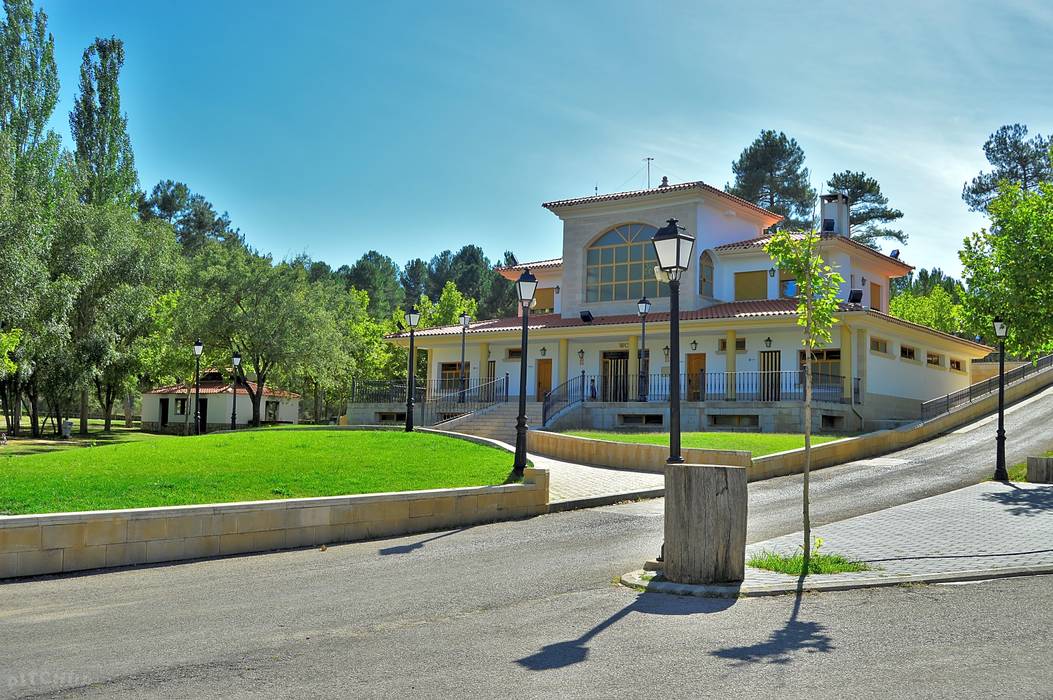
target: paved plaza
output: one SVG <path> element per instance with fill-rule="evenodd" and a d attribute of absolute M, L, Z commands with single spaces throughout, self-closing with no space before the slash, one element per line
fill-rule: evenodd
<path fill-rule="evenodd" d="M 532 454 L 529 458 L 535 466 L 548 469 L 550 474 L 550 505 L 554 511 L 577 507 L 587 507 L 643 497 L 658 497 L 664 495 L 664 475 L 660 474 L 619 469 L 603 468 L 559 461 Z"/>
<path fill-rule="evenodd" d="M 1053 485 L 987 482 L 977 485 L 815 528 L 812 535 L 823 539 L 822 552 L 839 554 L 871 565 L 872 571 L 806 577 L 805 588 L 818 590 L 924 581 L 964 580 L 1027 573 L 1053 572 Z M 741 587 L 679 587 L 672 583 L 654 584 L 654 589 L 667 592 L 761 594 L 793 591 L 798 587 L 797 577 L 747 567 L 746 579 Z M 765 550 L 789 554 L 799 551 L 804 535 L 799 532 L 748 545 L 746 557 Z M 627 582 L 640 582 L 638 577 Z"/>

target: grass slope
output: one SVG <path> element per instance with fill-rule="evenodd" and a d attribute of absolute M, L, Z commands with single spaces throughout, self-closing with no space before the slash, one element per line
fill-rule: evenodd
<path fill-rule="evenodd" d="M 78 511 L 289 498 L 499 484 L 509 478 L 512 456 L 501 450 L 442 436 L 394 431 L 260 430 L 190 437 L 147 440 L 120 445 L 67 450 L 45 454 L 0 458 L 0 514 L 16 514 Z"/>
<path fill-rule="evenodd" d="M 684 432 L 681 436 L 681 443 L 683 448 L 695 448 L 750 451 L 755 457 L 803 447 L 803 434 L 726 432 Z M 587 438 L 622 442 L 667 445 L 669 440 L 669 433 L 595 431 L 573 430 L 566 433 Z M 844 436 L 820 435 L 812 435 L 812 444 L 815 445 L 839 439 Z"/>
<path fill-rule="evenodd" d="M 64 440 L 56 437 L 48 430 L 42 438 L 36 439 L 28 436 L 29 426 L 23 426 L 26 434 L 16 438 L 9 435 L 7 446 L 0 446 L 0 460 L 5 457 L 36 454 L 86 447 L 123 444 L 130 442 L 147 441 L 172 438 L 172 436 L 144 433 L 138 430 L 115 426 L 110 433 L 103 432 L 101 421 L 96 426 L 94 421 L 90 421 L 89 434 L 85 436 L 75 432 L 70 439 Z M 78 430 L 75 424 L 74 431 Z"/>

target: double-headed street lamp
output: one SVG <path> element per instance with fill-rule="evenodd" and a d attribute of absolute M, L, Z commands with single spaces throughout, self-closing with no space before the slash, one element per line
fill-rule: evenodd
<path fill-rule="evenodd" d="M 195 434 L 199 435 L 201 433 L 200 412 L 200 358 L 203 351 L 203 344 L 200 338 L 194 343 L 195 367 L 195 405 L 194 409 L 195 429 Z"/>
<path fill-rule="evenodd" d="M 236 430 L 236 413 L 237 391 L 237 387 L 239 376 L 238 374 L 241 361 L 241 356 L 239 351 L 235 350 L 232 356 L 233 371 L 234 375 L 233 384 L 233 394 L 231 420 L 231 431 Z"/>
<path fill-rule="evenodd" d="M 638 312 L 641 322 L 641 345 L 639 353 L 639 372 L 638 393 L 639 399 L 642 403 L 647 400 L 647 375 L 645 371 L 645 364 L 647 356 L 646 343 L 646 317 L 651 307 L 651 303 L 645 296 L 638 301 Z"/>
<path fill-rule="evenodd" d="M 420 312 L 412 305 L 404 315 L 404 320 L 410 331 L 408 367 L 407 392 L 405 427 L 405 431 L 411 433 L 414 429 L 414 417 L 415 371 L 415 329 L 418 325 L 420 320 Z"/>
<path fill-rule="evenodd" d="M 459 402 L 463 403 L 465 401 L 466 385 L 465 360 L 466 338 L 466 333 L 471 321 L 470 315 L 466 312 L 462 312 L 460 316 L 460 320 L 462 331 L 461 358 L 460 367 L 460 391 Z"/>
<path fill-rule="evenodd" d="M 666 226 L 658 230 L 652 239 L 659 268 L 669 276 L 670 302 L 670 452 L 667 463 L 681 463 L 685 460 L 681 457 L 680 395 L 679 312 L 679 292 L 681 275 L 689 268 L 695 238 L 686 232 L 683 227 L 679 227 L 677 219 L 669 218 Z"/>
<path fill-rule="evenodd" d="M 1005 454 L 1004 407 L 1004 392 L 1005 384 L 1004 380 L 1005 340 L 1008 333 L 1008 324 L 1000 317 L 995 317 L 993 323 L 995 334 L 999 341 L 999 382 L 998 405 L 998 424 L 996 436 L 996 467 L 994 481 L 1009 481 L 1006 465 Z"/>
<path fill-rule="evenodd" d="M 516 440 L 513 472 L 517 478 L 522 478 L 527 462 L 526 451 L 527 422 L 526 417 L 526 395 L 528 344 L 528 321 L 530 308 L 533 301 L 537 285 L 536 277 L 531 274 L 529 269 L 525 269 L 516 283 L 516 287 L 522 311 L 522 320 L 518 414 L 516 426 Z"/>

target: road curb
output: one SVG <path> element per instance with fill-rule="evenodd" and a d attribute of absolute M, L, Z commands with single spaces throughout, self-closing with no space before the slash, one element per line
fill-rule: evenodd
<path fill-rule="evenodd" d="M 630 500 L 660 498 L 664 496 L 664 487 L 658 488 L 629 491 L 577 499 L 573 499 L 550 502 L 548 511 L 551 513 L 610 505 Z"/>
<path fill-rule="evenodd" d="M 807 578 L 803 582 L 788 576 L 786 582 L 772 583 L 744 583 L 740 585 L 703 585 L 681 584 L 668 581 L 644 580 L 643 575 L 653 573 L 641 569 L 624 574 L 620 578 L 621 584 L 631 588 L 666 594 L 724 598 L 769 596 L 805 592 L 838 591 L 893 586 L 916 583 L 928 584 L 962 582 L 1039 575 L 1053 575 L 1053 565 L 1037 565 L 926 574 L 874 576 L 854 579 L 836 578 L 818 579 L 814 577 Z"/>

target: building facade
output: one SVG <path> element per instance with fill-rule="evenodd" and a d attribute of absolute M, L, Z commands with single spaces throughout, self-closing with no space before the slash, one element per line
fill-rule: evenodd
<path fill-rule="evenodd" d="M 195 385 L 191 383 L 161 387 L 143 393 L 141 423 L 143 431 L 178 434 L 194 433 L 195 397 Z M 200 413 L 201 433 L 230 429 L 235 396 L 232 381 L 221 372 L 210 370 L 202 373 L 200 384 Z M 298 422 L 300 395 L 276 388 L 264 387 L 260 405 L 261 422 L 265 424 L 289 424 Z M 256 389 L 256 383 L 241 379 L 238 384 L 236 400 L 236 427 L 248 427 L 253 415 L 252 403 L 247 388 Z"/>
<path fill-rule="evenodd" d="M 504 382 L 511 397 L 524 390 L 531 401 L 549 400 L 557 414 L 562 393 L 577 399 L 573 412 L 545 418 L 606 428 L 667 428 L 669 368 L 669 289 L 656 277 L 652 235 L 672 217 L 696 239 L 693 259 L 681 282 L 681 362 L 684 429 L 799 430 L 804 358 L 796 311 L 796 282 L 777 269 L 764 249 L 768 230 L 781 217 L 699 181 L 655 188 L 544 203 L 563 224 L 563 256 L 499 269 L 511 281 L 528 268 L 539 280 L 530 322 L 526 386 L 519 387 L 521 317 L 472 321 L 466 332 L 465 375 L 472 387 Z M 842 195 L 829 195 L 822 202 L 821 256 L 844 278 L 831 344 L 815 353 L 813 373 L 817 429 L 850 430 L 917 418 L 923 401 L 969 386 L 971 362 L 986 355 L 991 348 L 888 315 L 891 281 L 914 269 L 894 255 L 886 255 L 849 239 L 849 203 Z M 415 346 L 426 353 L 431 384 L 458 386 L 461 374 L 461 326 L 418 329 Z M 644 296 L 652 303 L 644 331 L 636 304 Z M 389 340 L 406 345 L 408 334 L 396 334 Z"/>

